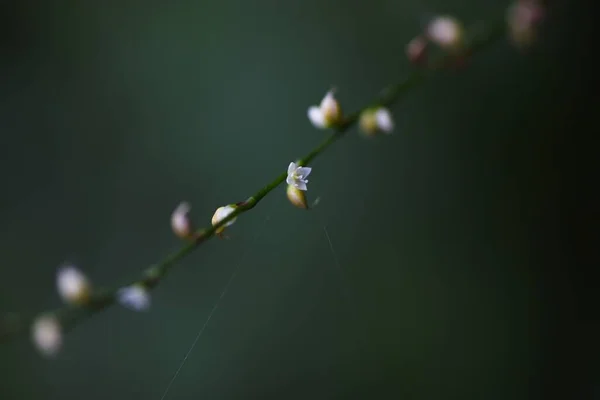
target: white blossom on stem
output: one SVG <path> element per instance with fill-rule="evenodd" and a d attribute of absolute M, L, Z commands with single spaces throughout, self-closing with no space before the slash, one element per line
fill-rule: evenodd
<path fill-rule="evenodd" d="M 215 212 L 212 218 L 212 225 L 214 226 L 231 214 L 238 207 L 231 203 L 230 205 L 219 207 Z M 237 217 L 230 220 L 222 226 L 218 228 L 215 232 L 218 234 L 222 233 L 225 228 L 231 225 L 236 221 Z"/>
<path fill-rule="evenodd" d="M 69 265 L 58 268 L 56 279 L 57 290 L 62 299 L 67 303 L 82 305 L 88 301 L 91 291 L 91 286 L 87 278 L 80 270 L 73 266 Z"/>
<path fill-rule="evenodd" d="M 148 289 L 141 284 L 135 284 L 130 286 L 122 288 L 117 291 L 117 299 L 120 304 L 125 307 L 134 311 L 145 311 L 149 309 L 151 301 L 150 296 Z"/>
<path fill-rule="evenodd" d="M 361 113 L 359 120 L 359 125 L 361 129 L 366 135 L 371 136 L 379 132 L 390 134 L 394 128 L 394 122 L 390 111 L 384 107 L 376 107 L 367 109 Z"/>
<path fill-rule="evenodd" d="M 62 331 L 61 326 L 57 318 L 52 315 L 41 315 L 34 320 L 31 333 L 33 342 L 37 349 L 44 355 L 50 357 L 56 355 L 62 346 Z"/>
<path fill-rule="evenodd" d="M 183 238 L 188 238 L 192 231 L 192 225 L 188 215 L 191 209 L 190 203 L 185 202 L 181 202 L 177 207 L 172 214 L 171 219 L 171 226 L 173 231 L 178 237 Z"/>
<path fill-rule="evenodd" d="M 316 128 L 323 129 L 329 128 L 340 122 L 342 118 L 342 111 L 340 106 L 334 95 L 334 90 L 331 90 L 326 93 L 319 106 L 311 106 L 308 110 L 308 117 L 311 122 Z"/>
<path fill-rule="evenodd" d="M 286 182 L 296 188 L 303 191 L 307 191 L 307 186 L 308 180 L 306 179 L 311 172 L 312 168 L 308 167 L 303 167 L 293 162 L 291 162 L 288 167 L 287 174 Z"/>
<path fill-rule="evenodd" d="M 464 30 L 461 23 L 455 18 L 451 16 L 439 16 L 435 18 L 428 24 L 426 32 L 428 39 L 446 51 L 452 51 L 459 50 L 464 45 Z"/>

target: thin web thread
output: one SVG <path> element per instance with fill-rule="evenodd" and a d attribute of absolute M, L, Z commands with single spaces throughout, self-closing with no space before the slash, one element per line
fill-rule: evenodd
<path fill-rule="evenodd" d="M 200 329 L 191 345 L 170 381 L 160 399 L 161 400 L 165 399 L 170 389 L 197 343 L 218 307 L 238 273 L 242 262 L 245 251 L 243 251 L 240 257 L 240 260 L 235 267 L 233 272 L 216 302 L 209 314 L 206 320 Z M 264 220 L 260 228 L 256 232 L 251 244 L 253 245 L 269 217 L 268 215 Z"/>

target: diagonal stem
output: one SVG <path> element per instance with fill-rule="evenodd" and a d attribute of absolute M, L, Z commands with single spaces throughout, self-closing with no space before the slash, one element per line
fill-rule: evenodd
<path fill-rule="evenodd" d="M 136 284 L 141 284 L 150 289 L 156 286 L 180 260 L 184 258 L 204 242 L 214 236 L 217 229 L 235 217 L 252 209 L 266 196 L 285 181 L 287 174 L 284 172 L 239 205 L 232 213 L 215 225 L 208 228 L 198 230 L 195 235 L 194 240 L 184 245 L 178 250 L 168 255 L 162 260 L 146 269 L 140 279 L 109 289 L 100 290 L 93 295 L 85 307 L 66 306 L 43 314 L 54 314 L 65 332 L 87 318 L 111 306 L 116 302 L 118 289 L 124 286 Z M 300 160 L 300 165 L 307 165 L 339 139 L 343 137 L 358 121 L 362 111 L 375 106 L 389 106 L 398 102 L 401 97 L 426 81 L 428 77 L 444 67 L 453 57 L 447 54 L 440 54 L 427 69 L 416 70 L 404 80 L 385 89 L 380 97 L 356 112 L 348 116 L 334 129 L 332 133 L 309 153 Z M 487 30 L 479 31 L 468 41 L 468 49 L 471 56 L 484 49 L 504 35 L 505 29 L 504 19 L 490 25 Z M 0 322 L 0 342 L 7 341 L 28 332 L 33 319 L 14 315 Z"/>

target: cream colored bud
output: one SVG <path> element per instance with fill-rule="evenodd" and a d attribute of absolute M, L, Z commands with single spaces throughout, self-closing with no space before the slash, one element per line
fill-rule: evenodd
<path fill-rule="evenodd" d="M 334 90 L 331 90 L 326 93 L 319 106 L 313 106 L 309 107 L 307 115 L 312 124 L 319 129 L 324 129 L 329 128 L 339 123 L 342 119 L 343 114 L 340 106 L 334 95 Z"/>
<path fill-rule="evenodd" d="M 226 206 L 220 207 L 216 210 L 212 218 L 212 225 L 214 226 L 231 214 L 237 207 L 234 203 Z M 235 217 L 229 221 L 215 231 L 218 234 L 222 233 L 226 227 L 230 226 L 236 221 L 237 217 Z"/>
<path fill-rule="evenodd" d="M 461 23 L 456 18 L 449 16 L 439 16 L 432 20 L 427 27 L 427 36 L 430 41 L 447 51 L 456 51 L 462 49 L 464 42 L 464 30 Z"/>
<path fill-rule="evenodd" d="M 359 122 L 359 127 L 364 134 L 368 136 L 372 136 L 379 132 L 389 133 L 393 132 L 394 124 L 390 111 L 384 107 L 375 107 L 364 110 L 360 115 Z"/>
<path fill-rule="evenodd" d="M 302 209 L 308 209 L 306 198 L 305 191 L 302 190 L 294 186 L 295 185 L 288 184 L 286 191 L 286 194 L 289 201 L 295 206 Z"/>
<path fill-rule="evenodd" d="M 189 218 L 189 213 L 192 207 L 186 202 L 181 202 L 177 207 L 172 214 L 171 219 L 171 226 L 174 233 L 179 237 L 184 239 L 189 238 L 192 232 L 193 228 L 191 222 Z"/>
<path fill-rule="evenodd" d="M 62 299 L 67 303 L 81 305 L 88 302 L 91 292 L 91 286 L 85 275 L 80 270 L 73 266 L 63 266 L 58 269 L 56 279 L 57 290 Z"/>
<path fill-rule="evenodd" d="M 62 330 L 59 322 L 55 316 L 51 315 L 43 315 L 36 318 L 33 323 L 31 329 L 32 340 L 37 349 L 44 355 L 50 357 L 55 356 L 62 346 Z"/>

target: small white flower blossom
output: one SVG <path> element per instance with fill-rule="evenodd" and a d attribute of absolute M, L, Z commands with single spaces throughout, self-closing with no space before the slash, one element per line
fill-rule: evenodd
<path fill-rule="evenodd" d="M 219 207 L 215 212 L 212 218 L 212 225 L 214 226 L 231 214 L 237 207 L 234 205 L 226 205 L 228 206 Z M 219 234 L 227 227 L 231 225 L 236 221 L 237 217 L 235 217 L 216 230 L 216 233 Z"/>
<path fill-rule="evenodd" d="M 342 117 L 342 113 L 340 105 L 334 96 L 334 91 L 330 89 L 322 100 L 319 106 L 311 106 L 308 110 L 308 117 L 314 127 L 321 129 L 326 129 L 338 123 Z"/>
<path fill-rule="evenodd" d="M 62 345 L 62 330 L 59 322 L 56 317 L 49 315 L 43 315 L 36 318 L 33 323 L 31 333 L 33 342 L 37 349 L 45 356 L 51 357 L 57 354 Z"/>
<path fill-rule="evenodd" d="M 361 113 L 359 121 L 359 126 L 364 133 L 371 136 L 379 132 L 383 132 L 389 134 L 394 130 L 394 124 L 392 116 L 389 110 L 384 107 L 378 107 L 376 108 L 371 108 L 366 110 Z"/>
<path fill-rule="evenodd" d="M 375 117 L 378 129 L 379 129 L 385 133 L 391 133 L 394 127 L 394 123 L 390 111 L 386 108 L 380 107 L 375 113 Z"/>
<path fill-rule="evenodd" d="M 440 16 L 430 22 L 427 28 L 427 35 L 430 40 L 442 48 L 448 50 L 456 50 L 462 46 L 464 38 L 462 26 L 458 20 L 450 16 Z"/>
<path fill-rule="evenodd" d="M 151 301 L 149 292 L 143 285 L 139 284 L 135 284 L 127 287 L 122 288 L 117 291 L 117 299 L 120 304 L 125 307 L 131 310 L 136 311 L 145 311 L 149 309 Z"/>
<path fill-rule="evenodd" d="M 296 188 L 303 191 L 307 191 L 307 186 L 308 180 L 306 179 L 311 172 L 312 168 L 308 167 L 303 167 L 293 162 L 291 162 L 288 167 L 286 182 Z"/>
<path fill-rule="evenodd" d="M 172 214 L 171 219 L 171 225 L 172 229 L 176 235 L 182 238 L 186 238 L 190 235 L 192 230 L 192 226 L 188 215 L 192 207 L 186 202 L 181 202 Z"/>
<path fill-rule="evenodd" d="M 91 287 L 85 275 L 74 266 L 63 266 L 58 269 L 56 277 L 56 282 L 58 293 L 65 302 L 73 304 L 84 304 L 89 298 Z"/>

